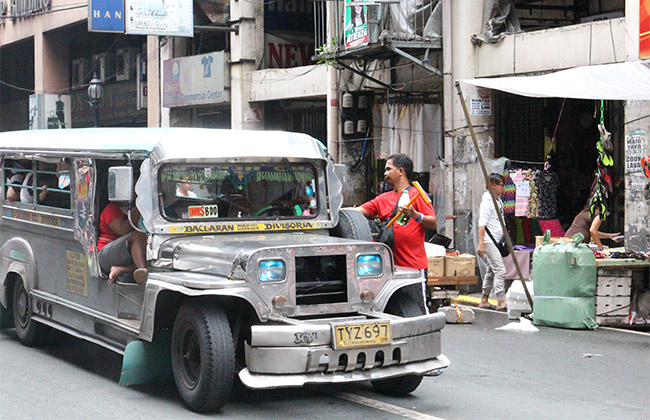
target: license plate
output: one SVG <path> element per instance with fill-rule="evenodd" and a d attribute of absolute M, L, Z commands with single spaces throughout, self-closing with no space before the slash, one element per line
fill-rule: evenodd
<path fill-rule="evenodd" d="M 364 347 L 389 344 L 391 343 L 391 330 L 389 322 L 371 322 L 367 323 L 362 323 L 340 324 L 332 326 L 334 337 L 334 348 L 337 349 Z"/>
<path fill-rule="evenodd" d="M 218 217 L 218 205 L 205 205 L 203 206 L 188 206 L 188 213 L 190 218 L 214 218 Z"/>

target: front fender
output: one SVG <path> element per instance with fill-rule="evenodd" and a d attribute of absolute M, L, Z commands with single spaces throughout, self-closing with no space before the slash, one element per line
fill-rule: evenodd
<path fill-rule="evenodd" d="M 401 267 L 396 267 L 393 276 L 390 280 L 386 282 L 384 286 L 376 296 L 373 302 L 372 307 L 373 310 L 383 312 L 390 299 L 394 294 L 394 293 L 403 288 L 415 284 L 420 284 L 425 280 L 421 270 Z"/>
<path fill-rule="evenodd" d="M 253 290 L 246 286 L 246 282 L 229 280 L 225 279 L 222 281 L 213 282 L 214 287 L 208 288 L 191 288 L 184 285 L 182 280 L 171 276 L 166 273 L 150 273 L 147 282 L 143 304 L 142 320 L 139 338 L 146 341 L 152 341 L 154 333 L 156 310 L 156 303 L 161 292 L 165 291 L 169 291 L 189 297 L 216 297 L 220 296 L 237 298 L 247 303 L 255 312 L 260 320 L 267 320 L 271 312 L 271 310 Z"/>
<path fill-rule="evenodd" d="M 37 287 L 37 271 L 35 257 L 32 249 L 29 243 L 25 240 L 21 238 L 12 238 L 3 244 L 0 250 L 1 263 L 0 264 L 0 303 L 6 308 L 9 298 L 6 294 L 9 274 L 14 273 L 22 278 L 25 289 L 29 291 Z"/>

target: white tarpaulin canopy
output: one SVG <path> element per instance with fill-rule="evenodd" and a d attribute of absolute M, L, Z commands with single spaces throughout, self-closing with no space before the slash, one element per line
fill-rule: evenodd
<path fill-rule="evenodd" d="M 643 62 L 638 61 L 613 64 L 585 66 L 578 67 L 538 76 L 523 76 L 492 78 L 464 79 L 459 81 L 464 83 L 530 97 L 553 97 L 583 99 L 625 100 L 650 100 L 650 64 Z"/>

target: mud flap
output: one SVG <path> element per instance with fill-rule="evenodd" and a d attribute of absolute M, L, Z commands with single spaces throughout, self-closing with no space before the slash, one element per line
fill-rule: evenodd
<path fill-rule="evenodd" d="M 0 305 L 0 329 L 12 328 L 14 325 L 13 315 L 11 307 L 4 308 L 1 303 Z"/>
<path fill-rule="evenodd" d="M 157 331 L 155 340 L 150 343 L 145 341 L 137 340 L 130 342 L 125 349 L 119 385 L 124 386 L 128 386 L 145 384 L 163 381 L 172 378 L 171 359 L 171 331 Z"/>

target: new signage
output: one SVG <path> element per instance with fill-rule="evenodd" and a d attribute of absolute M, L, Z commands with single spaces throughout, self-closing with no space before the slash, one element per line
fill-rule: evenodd
<path fill-rule="evenodd" d="M 124 33 L 124 0 L 89 0 L 89 5 L 88 9 L 89 13 L 88 22 L 88 28 L 89 32 L 111 32 Z"/>
<path fill-rule="evenodd" d="M 163 107 L 172 107 L 213 104 L 225 102 L 224 91 L 224 51 L 200 55 L 176 58 L 163 61 Z"/>
<path fill-rule="evenodd" d="M 125 8 L 125 30 L 127 34 L 139 35 L 177 36 L 193 37 L 193 0 L 124 0 Z"/>
<path fill-rule="evenodd" d="M 352 0 L 346 0 L 344 27 L 345 49 L 368 45 L 369 39 L 369 34 L 367 22 L 367 11 L 366 6 L 358 5 L 359 1 L 354 5 L 348 5 L 348 3 L 352 3 Z"/>

